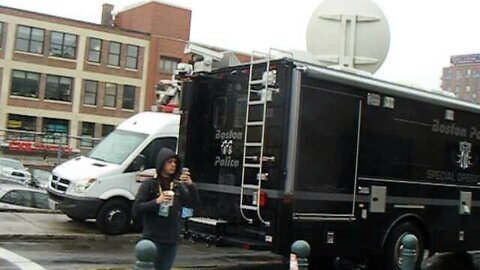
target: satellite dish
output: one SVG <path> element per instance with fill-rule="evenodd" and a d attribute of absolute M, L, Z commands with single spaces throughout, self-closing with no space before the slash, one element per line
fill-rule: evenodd
<path fill-rule="evenodd" d="M 314 54 L 321 63 L 330 66 L 338 66 L 363 70 L 373 73 L 377 71 L 383 63 L 387 55 L 390 41 L 390 33 L 387 19 L 377 4 L 369 0 L 325 0 L 314 12 L 310 20 L 307 31 L 307 48 L 310 53 Z"/>

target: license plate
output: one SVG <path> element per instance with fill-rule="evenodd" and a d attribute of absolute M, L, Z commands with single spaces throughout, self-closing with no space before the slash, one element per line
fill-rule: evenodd
<path fill-rule="evenodd" d="M 56 210 L 57 206 L 57 202 L 53 200 L 49 199 L 48 198 L 49 208 L 52 210 Z"/>

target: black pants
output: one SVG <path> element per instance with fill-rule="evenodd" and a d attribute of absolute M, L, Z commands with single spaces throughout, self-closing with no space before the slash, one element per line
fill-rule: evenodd
<path fill-rule="evenodd" d="M 157 255 L 155 259 L 155 269 L 158 270 L 170 270 L 172 267 L 176 256 L 177 250 L 177 244 L 175 243 L 171 244 L 155 243 L 157 248 Z"/>

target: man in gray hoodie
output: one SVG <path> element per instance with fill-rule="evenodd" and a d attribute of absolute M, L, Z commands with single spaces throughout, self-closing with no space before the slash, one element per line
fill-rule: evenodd
<path fill-rule="evenodd" d="M 171 269 L 176 255 L 177 245 L 180 235 L 182 223 L 181 217 L 182 207 L 194 207 L 198 202 L 198 194 L 188 172 L 181 173 L 181 163 L 177 155 L 170 149 L 164 148 L 157 154 L 156 165 L 156 177 L 143 182 L 138 191 L 133 206 L 133 212 L 136 217 L 143 216 L 143 238 L 150 240 L 156 244 L 157 248 L 157 254 L 155 262 L 155 266 L 157 270 L 167 270 Z"/>

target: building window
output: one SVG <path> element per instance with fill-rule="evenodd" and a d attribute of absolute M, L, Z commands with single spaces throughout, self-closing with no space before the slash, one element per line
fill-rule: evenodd
<path fill-rule="evenodd" d="M 102 40 L 101 39 L 93 38 L 89 38 L 89 44 L 88 61 L 91 62 L 100 63 L 101 59 Z"/>
<path fill-rule="evenodd" d="M 456 73 L 456 79 L 457 81 L 461 80 L 462 76 L 461 70 L 457 70 Z"/>
<path fill-rule="evenodd" d="M 469 78 L 471 74 L 471 71 L 468 67 L 466 70 L 466 78 Z"/>
<path fill-rule="evenodd" d="M 35 73 L 17 70 L 13 70 L 12 77 L 11 96 L 20 96 L 32 98 L 38 98 L 39 92 L 39 87 L 40 75 L 39 73 Z"/>
<path fill-rule="evenodd" d="M 21 51 L 34 53 L 41 54 L 43 53 L 44 40 L 44 36 L 45 30 L 38 28 L 23 26 L 17 26 L 16 44 L 15 48 L 17 51 Z"/>
<path fill-rule="evenodd" d="M 51 31 L 51 39 L 49 55 L 54 56 L 72 59 L 74 59 L 76 56 L 77 36 L 72 34 Z"/>
<path fill-rule="evenodd" d="M 467 85 L 466 88 L 466 92 L 469 93 L 470 93 L 470 85 Z"/>
<path fill-rule="evenodd" d="M 95 129 L 95 123 L 83 122 L 82 123 L 81 136 L 82 138 L 80 142 L 80 147 L 84 147 L 89 148 L 93 147 L 93 141 Z"/>
<path fill-rule="evenodd" d="M 109 125 L 105 124 L 103 125 L 102 126 L 102 136 L 103 138 L 110 134 L 114 129 L 115 127 L 113 125 Z"/>
<path fill-rule="evenodd" d="M 132 69 L 137 69 L 138 55 L 139 51 L 139 47 L 134 45 L 128 45 L 127 48 L 126 67 Z"/>
<path fill-rule="evenodd" d="M 447 79 L 451 79 L 452 75 L 452 73 L 451 69 L 448 69 L 447 72 L 446 77 Z"/>
<path fill-rule="evenodd" d="M 120 43 L 116 42 L 110 42 L 109 52 L 108 57 L 108 65 L 115 66 L 119 66 L 120 64 L 121 45 Z"/>
<path fill-rule="evenodd" d="M 4 32 L 4 23 L 2 22 L 0 22 L 0 48 L 4 47 L 3 46 Z"/>
<path fill-rule="evenodd" d="M 445 81 L 445 88 L 450 86 L 451 84 L 451 80 L 447 78 Z"/>
<path fill-rule="evenodd" d="M 460 87 L 458 86 L 456 86 L 456 90 L 455 90 L 458 95 L 460 92 Z"/>
<path fill-rule="evenodd" d="M 479 71 L 480 70 L 476 69 L 475 68 L 473 77 L 475 78 L 479 78 L 479 74 L 480 76 Z"/>
<path fill-rule="evenodd" d="M 7 140 L 31 141 L 35 141 L 35 135 L 33 134 L 36 130 L 36 124 L 37 120 L 36 117 L 13 114 L 9 114 L 8 116 L 7 129 L 9 130 L 20 131 L 18 132 L 7 132 Z"/>
<path fill-rule="evenodd" d="M 70 102 L 71 100 L 72 87 L 73 83 L 73 78 L 51 75 L 47 75 L 47 81 L 45 93 L 45 99 L 52 100 Z"/>
<path fill-rule="evenodd" d="M 96 81 L 86 80 L 85 83 L 84 100 L 84 104 L 87 105 L 96 105 L 97 96 L 98 86 L 98 82 Z"/>
<path fill-rule="evenodd" d="M 115 108 L 116 106 L 117 87 L 117 84 L 107 83 L 106 85 L 104 103 L 104 107 L 111 107 Z"/>
<path fill-rule="evenodd" d="M 69 126 L 69 122 L 68 120 L 48 118 L 44 118 L 43 121 L 42 132 L 46 134 L 42 137 L 42 142 L 48 144 L 57 144 L 62 143 L 62 145 L 66 145 L 68 141 Z"/>
<path fill-rule="evenodd" d="M 134 86 L 128 85 L 124 85 L 123 99 L 122 106 L 123 109 L 129 109 L 133 110 L 135 105 L 135 93 L 136 87 Z"/>
<path fill-rule="evenodd" d="M 173 73 L 176 69 L 178 64 L 181 60 L 173 58 L 167 57 L 162 57 L 164 56 L 160 57 L 159 68 L 160 72 L 164 73 L 173 74 Z"/>

